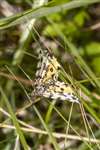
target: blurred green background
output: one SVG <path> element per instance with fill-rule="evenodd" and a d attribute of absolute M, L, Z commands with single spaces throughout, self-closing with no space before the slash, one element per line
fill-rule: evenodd
<path fill-rule="evenodd" d="M 0 3 L 0 71 L 0 135 L 0 150 L 9 150 L 13 149 L 18 150 L 22 149 L 49 150 L 57 149 L 78 150 L 99 150 L 100 146 L 95 142 L 87 141 L 83 139 L 79 141 L 77 137 L 85 137 L 89 138 L 100 139 L 100 67 L 100 0 L 62 0 L 64 1 L 56 0 L 52 1 L 43 0 L 45 1 L 37 0 L 2 0 Z M 72 105 L 70 102 L 57 101 L 57 102 L 45 99 L 45 98 L 34 104 L 29 106 L 30 102 L 30 96 L 33 89 L 32 82 L 34 83 L 36 68 L 38 61 L 37 48 L 47 49 L 51 49 L 58 61 L 63 67 L 67 74 L 71 76 L 73 84 L 81 91 L 81 95 L 78 94 L 85 110 L 86 118 L 82 113 L 81 107 L 77 104 Z M 63 137 L 61 138 L 51 135 L 55 132 L 66 135 L 67 129 L 68 127 L 68 134 L 76 135 L 76 139 Z M 67 123 L 67 120 L 73 127 L 76 132 L 76 134 Z M 48 135 L 43 135 L 42 130 L 46 131 Z M 27 131 L 23 131 L 22 127 L 26 127 Z M 73 106 L 73 110 L 70 118 L 71 109 Z M 33 130 L 32 127 L 38 128 Z M 34 131 L 29 131 L 30 128 Z M 97 143 L 100 143 L 99 139 Z"/>

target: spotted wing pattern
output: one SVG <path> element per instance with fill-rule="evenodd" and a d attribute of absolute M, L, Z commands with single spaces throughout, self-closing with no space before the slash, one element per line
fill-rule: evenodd
<path fill-rule="evenodd" d="M 47 50 L 40 50 L 39 53 L 39 61 L 37 67 L 36 77 L 35 82 L 35 87 L 33 93 L 32 91 L 32 96 L 40 96 L 53 99 L 68 100 L 72 102 L 76 102 L 79 103 L 79 101 L 77 97 L 76 97 L 72 88 L 70 85 L 60 81 L 58 81 L 58 74 L 61 67 L 57 60 L 52 53 Z"/>
<path fill-rule="evenodd" d="M 36 79 L 37 81 L 38 79 L 38 82 L 43 84 L 44 83 L 48 82 L 50 80 L 57 80 L 58 78 L 58 72 L 61 66 L 60 65 L 57 61 L 55 57 L 47 50 L 41 51 L 43 50 L 39 50 L 39 61 L 37 66 Z"/>

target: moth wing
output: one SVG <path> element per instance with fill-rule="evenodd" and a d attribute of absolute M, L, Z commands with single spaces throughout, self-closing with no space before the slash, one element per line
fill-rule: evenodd
<path fill-rule="evenodd" d="M 73 102 L 79 103 L 79 99 L 78 98 L 75 94 L 71 86 L 70 85 L 63 82 L 58 81 L 54 83 L 53 83 L 50 85 L 48 87 L 44 92 L 43 95 L 45 97 L 53 99 L 66 100 Z"/>
<path fill-rule="evenodd" d="M 47 50 L 39 50 L 39 61 L 37 66 L 36 79 L 36 81 L 37 79 L 39 83 L 45 83 L 49 81 L 50 80 L 57 80 L 58 78 L 58 72 L 60 68 L 60 65 L 57 60 L 53 55 L 52 53 Z"/>

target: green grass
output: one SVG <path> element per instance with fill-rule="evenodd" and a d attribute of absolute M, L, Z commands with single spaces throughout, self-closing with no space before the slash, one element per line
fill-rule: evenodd
<path fill-rule="evenodd" d="M 99 0 L 81 0 L 73 1 L 69 0 L 57 1 L 57 0 L 49 2 L 47 5 L 45 0 L 42 4 L 38 3 L 35 5 L 26 1 L 24 2 L 20 2 L 17 6 L 17 0 L 12 3 L 7 1 L 9 5 L 13 8 L 18 6 L 23 9 L 26 6 L 24 11 L 8 17 L 4 16 L 0 21 L 0 39 L 2 42 L 0 45 L 0 91 L 1 95 L 0 106 L 0 149 L 4 150 L 5 149 L 9 150 L 13 148 L 17 149 L 21 147 L 26 150 L 30 148 L 33 149 L 40 149 L 40 147 L 52 148 L 58 150 L 62 149 L 73 150 L 77 149 L 80 150 L 100 150 L 100 131 L 99 127 L 100 121 L 100 82 L 99 78 L 100 74 L 98 67 L 100 63 L 97 59 L 100 53 L 97 54 L 95 50 L 100 48 L 98 32 L 99 32 L 98 27 L 95 31 L 90 29 L 87 25 L 97 24 L 91 17 L 100 18 L 92 10 L 96 11 L 99 6 Z M 62 68 L 60 76 L 60 79 L 73 85 L 74 90 L 80 99 L 80 104 L 72 104 L 66 101 L 51 101 L 50 99 L 42 98 L 36 98 L 35 101 L 30 101 L 30 96 L 34 86 L 36 67 L 38 61 L 37 48 L 46 49 L 51 49 L 57 58 L 58 62 L 62 64 Z M 22 26 L 27 22 L 26 27 Z"/>

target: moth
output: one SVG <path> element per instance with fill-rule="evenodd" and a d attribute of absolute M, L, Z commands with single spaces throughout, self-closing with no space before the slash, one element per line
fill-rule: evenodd
<path fill-rule="evenodd" d="M 34 85 L 34 89 L 32 93 L 32 97 L 41 96 L 39 97 L 44 97 L 52 99 L 67 100 L 71 102 L 74 102 L 79 103 L 79 99 L 78 98 L 75 94 L 72 87 L 68 84 L 64 82 L 58 80 L 59 72 L 61 70 L 61 66 L 58 62 L 57 60 L 51 52 L 52 51 L 46 50 L 39 50 L 39 61 L 37 66 L 36 77 Z"/>

